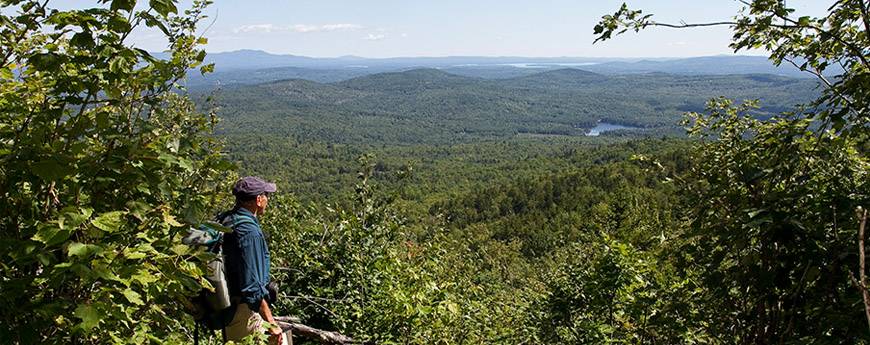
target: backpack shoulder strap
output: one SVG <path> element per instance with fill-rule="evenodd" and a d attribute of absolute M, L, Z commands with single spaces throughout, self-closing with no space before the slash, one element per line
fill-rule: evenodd
<path fill-rule="evenodd" d="M 223 224 L 228 227 L 234 228 L 239 225 L 248 223 L 252 224 L 256 224 L 253 218 L 245 215 L 232 215 L 232 216 L 225 218 Z"/>

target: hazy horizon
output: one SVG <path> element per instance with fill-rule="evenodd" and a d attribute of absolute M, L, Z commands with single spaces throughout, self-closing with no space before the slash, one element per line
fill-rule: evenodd
<path fill-rule="evenodd" d="M 561 58 L 572 59 L 576 58 L 589 59 L 612 59 L 635 60 L 653 59 L 660 60 L 683 59 L 717 57 L 767 57 L 768 55 L 760 52 L 755 54 L 747 52 L 733 53 L 725 53 L 709 55 L 679 56 L 582 56 L 578 55 L 572 56 L 564 55 L 560 56 L 552 55 L 531 56 L 513 55 L 485 55 L 481 54 L 463 55 L 412 55 L 390 56 L 376 57 L 351 54 L 324 56 L 319 56 L 289 53 L 283 53 L 259 49 L 242 48 L 229 50 L 214 51 L 206 48 L 207 54 L 217 54 L 234 53 L 247 51 L 256 52 L 261 52 L 278 56 L 291 56 L 323 59 L 350 58 L 375 59 L 434 58 L 514 58 L 533 59 L 537 58 L 546 59 L 556 59 Z"/>
<path fill-rule="evenodd" d="M 207 9 L 200 34 L 209 39 L 205 49 L 211 53 L 227 52 L 245 49 L 266 51 L 278 55 L 288 54 L 320 58 L 352 55 L 369 58 L 475 56 L 496 57 L 577 57 L 600 58 L 677 58 L 734 55 L 728 46 L 733 35 L 729 26 L 702 27 L 686 30 L 659 28 L 649 28 L 638 33 L 630 32 L 617 38 L 593 45 L 593 28 L 603 15 L 611 14 L 619 8 L 624 0 L 604 0 L 593 2 L 555 0 L 545 3 L 523 0 L 481 0 L 472 2 L 455 0 L 405 2 L 397 0 L 376 0 L 364 2 L 350 2 L 335 0 L 305 1 L 252 0 L 248 1 L 217 1 Z M 653 19 L 665 23 L 701 23 L 733 19 L 745 5 L 735 0 L 704 1 L 684 0 L 634 0 L 628 6 L 654 15 Z M 165 37 L 155 30 L 139 29 L 130 37 L 130 42 L 140 48 L 152 51 L 163 51 L 166 47 Z M 811 0 L 790 0 L 788 5 L 797 9 L 796 14 L 818 16 L 826 14 L 827 6 Z M 92 6 L 91 1 L 71 0 L 65 6 L 79 8 Z M 739 55 L 763 55 L 765 51 L 741 51 Z M 189 6 L 189 1 L 182 1 L 180 11 Z"/>

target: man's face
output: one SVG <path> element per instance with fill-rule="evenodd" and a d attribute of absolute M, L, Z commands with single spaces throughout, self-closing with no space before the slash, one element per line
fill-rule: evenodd
<path fill-rule="evenodd" d="M 256 199 L 257 211 L 257 215 L 262 215 L 267 206 L 268 202 L 268 193 L 258 195 Z"/>

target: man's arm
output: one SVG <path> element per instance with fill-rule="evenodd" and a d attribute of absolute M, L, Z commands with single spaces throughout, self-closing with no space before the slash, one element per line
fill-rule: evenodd
<path fill-rule="evenodd" d="M 241 292 L 242 302 L 247 303 L 252 310 L 256 312 L 260 312 L 261 300 L 268 296 L 268 291 L 265 286 L 269 282 L 265 279 L 268 269 L 265 254 L 267 249 L 266 248 L 265 240 L 257 227 L 253 224 L 243 224 L 238 226 L 238 231 L 241 235 L 239 241 L 242 251 L 242 279 L 240 288 Z"/>
<path fill-rule="evenodd" d="M 259 313 L 263 319 L 270 323 L 275 324 L 276 324 L 276 322 L 271 312 L 271 310 L 269 306 L 267 301 L 263 298 L 260 303 Z"/>
<path fill-rule="evenodd" d="M 268 322 L 273 325 L 277 326 L 277 323 L 274 318 L 271 312 L 270 308 L 266 299 L 261 299 L 259 309 L 259 313 L 263 320 Z M 280 344 L 282 343 L 283 331 L 279 328 L 269 328 L 269 334 L 273 337 L 272 342 L 275 343 Z"/>

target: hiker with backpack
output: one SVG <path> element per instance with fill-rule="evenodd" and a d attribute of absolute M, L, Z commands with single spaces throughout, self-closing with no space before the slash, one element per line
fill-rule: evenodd
<path fill-rule="evenodd" d="M 268 204 L 269 194 L 277 191 L 276 186 L 257 177 L 249 176 L 237 181 L 231 190 L 236 200 L 235 206 L 230 210 L 219 215 L 217 221 L 231 228 L 232 232 L 224 234 L 222 244 L 225 273 L 231 304 L 236 307 L 232 319 L 224 330 L 226 340 L 238 341 L 257 332 L 269 334 L 270 344 L 290 344 L 292 340 L 289 334 L 284 334 L 280 328 L 274 327 L 267 330 L 263 321 L 276 325 L 270 306 L 270 300 L 275 298 L 275 292 L 270 293 L 270 257 L 265 238 L 257 217 L 262 215 Z"/>

